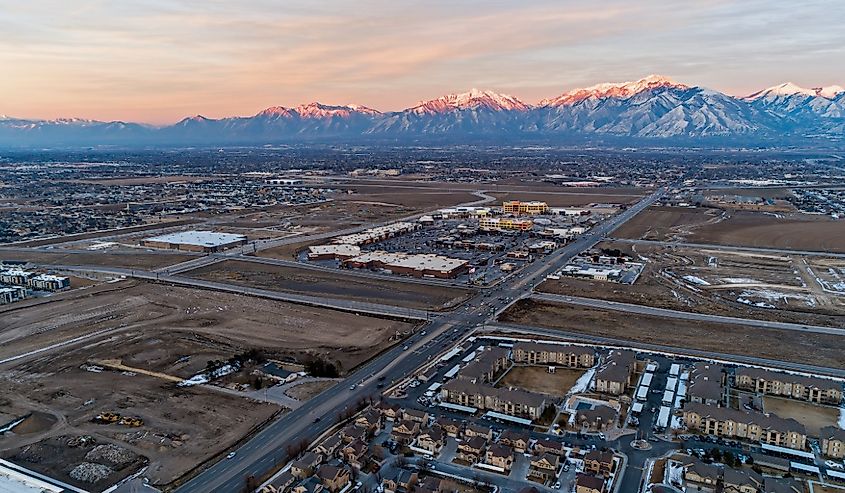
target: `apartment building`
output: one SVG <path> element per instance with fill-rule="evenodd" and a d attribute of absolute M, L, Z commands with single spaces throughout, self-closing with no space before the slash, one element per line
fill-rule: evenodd
<path fill-rule="evenodd" d="M 0 305 L 22 300 L 26 297 L 26 291 L 23 287 L 17 286 L 8 287 L 0 286 Z"/>
<path fill-rule="evenodd" d="M 535 215 L 548 213 L 550 209 L 546 202 L 538 201 L 530 201 L 524 202 L 516 200 L 508 201 L 503 202 L 502 210 L 506 214 L 522 214 Z"/>
<path fill-rule="evenodd" d="M 725 375 L 722 365 L 704 362 L 697 362 L 693 366 L 690 376 L 690 381 L 687 391 L 687 400 L 690 402 L 701 403 L 711 405 L 716 405 L 721 402 L 724 392 L 724 385 Z"/>
<path fill-rule="evenodd" d="M 508 358 L 509 350 L 499 347 L 492 347 L 484 351 L 458 373 L 458 378 L 466 379 L 474 383 L 487 383 L 493 380 L 496 375 L 510 366 L 510 361 Z"/>
<path fill-rule="evenodd" d="M 441 389 L 441 397 L 443 401 L 484 410 L 492 411 L 519 417 L 523 417 L 535 420 L 541 416 L 547 404 L 545 396 L 539 394 L 518 389 L 497 388 L 484 385 L 477 385 L 465 379 L 455 379 L 445 384 Z"/>
<path fill-rule="evenodd" d="M 620 395 L 625 393 L 626 389 L 631 385 L 633 376 L 636 370 L 636 356 L 632 351 L 622 350 L 611 350 L 605 358 L 603 363 L 596 372 L 595 381 L 595 389 L 597 392 L 614 395 Z"/>
<path fill-rule="evenodd" d="M 736 370 L 735 383 L 738 388 L 764 394 L 789 397 L 795 399 L 817 403 L 838 405 L 842 400 L 842 384 L 835 381 L 814 377 L 775 372 L 757 368 L 740 368 Z"/>
<path fill-rule="evenodd" d="M 528 231 L 532 229 L 533 225 L 533 221 L 529 219 L 523 219 L 503 217 L 492 217 L 484 216 L 479 218 L 479 229 L 483 231 Z"/>
<path fill-rule="evenodd" d="M 826 456 L 835 459 L 841 459 L 845 458 L 845 431 L 835 426 L 828 426 L 820 429 L 821 451 Z"/>
<path fill-rule="evenodd" d="M 574 368 L 589 368 L 595 364 L 595 351 L 591 348 L 579 346 L 560 345 L 544 343 L 519 342 L 514 345 L 512 352 L 514 362 L 531 365 L 556 365 Z"/>
<path fill-rule="evenodd" d="M 683 416 L 687 428 L 705 434 L 729 438 L 737 438 L 800 450 L 805 450 L 807 441 L 806 431 L 803 425 L 791 418 L 782 418 L 775 415 L 715 406 L 697 403 L 689 403 L 684 407 Z"/>

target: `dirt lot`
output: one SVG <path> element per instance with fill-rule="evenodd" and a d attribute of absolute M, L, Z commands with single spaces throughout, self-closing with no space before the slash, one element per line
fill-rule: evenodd
<path fill-rule="evenodd" d="M 525 192 L 520 191 L 508 192 L 494 192 L 489 194 L 497 197 L 497 205 L 501 205 L 501 201 L 513 200 L 528 201 L 536 200 L 545 202 L 551 207 L 583 206 L 593 203 L 624 204 L 629 204 L 637 202 L 644 194 L 624 193 L 605 194 L 598 192 L 584 192 L 575 190 L 575 191 Z"/>
<path fill-rule="evenodd" d="M 774 360 L 802 363 L 810 361 L 815 365 L 833 368 L 845 368 L 845 362 L 840 358 L 845 345 L 839 336 L 783 330 L 765 329 L 736 325 L 707 323 L 592 309 L 561 304 L 539 302 L 532 300 L 521 300 L 500 316 L 502 322 L 536 326 L 595 336 L 634 341 L 643 343 L 766 358 Z"/>
<path fill-rule="evenodd" d="M 189 272 L 189 276 L 208 280 L 231 283 L 265 289 L 309 295 L 322 295 L 337 298 L 383 303 L 406 307 L 437 310 L 451 307 L 471 296 L 473 292 L 468 290 L 421 284 L 371 279 L 344 274 L 340 269 L 337 273 L 302 269 L 240 261 L 227 261 L 222 263 Z"/>
<path fill-rule="evenodd" d="M 839 418 L 839 408 L 824 406 L 820 406 L 789 399 L 767 396 L 763 397 L 764 412 L 770 412 L 782 417 L 791 417 L 803 424 L 806 428 L 809 436 L 815 437 L 819 437 L 819 430 L 827 426 L 835 426 Z"/>
<path fill-rule="evenodd" d="M 760 247 L 845 253 L 845 221 L 837 221 L 824 216 L 815 216 L 798 213 L 787 214 L 746 211 L 728 211 L 719 209 L 703 208 L 650 207 L 629 221 L 613 234 L 618 238 L 640 239 L 754 247 Z"/>
<path fill-rule="evenodd" d="M 224 360 L 254 348 L 275 359 L 300 358 L 311 353 L 339 363 L 346 371 L 375 355 L 413 327 L 408 324 L 220 293 L 125 281 L 2 307 L 0 314 L 0 360 L 99 331 L 89 339 L 0 364 L 0 395 L 4 399 L 0 416 L 4 422 L 36 410 L 51 418 L 39 420 L 25 434 L 3 439 L 0 454 L 5 457 L 21 454 L 27 445 L 37 444 L 44 449 L 32 457 L 55 457 L 54 447 L 66 447 L 55 437 L 90 435 L 99 443 L 115 443 L 150 461 L 150 473 L 158 484 L 166 484 L 200 462 L 218 454 L 281 409 L 275 406 L 256 403 L 212 387 L 177 388 L 173 380 L 190 377 L 203 370 L 210 360 Z M 141 428 L 91 423 L 90 418 L 106 410 L 144 419 Z M 58 465 L 44 459 L 27 465 L 67 480 L 67 463 Z M 115 361 L 138 371 L 112 371 L 98 363 L 104 360 Z M 110 475 L 102 484 L 110 483 L 133 470 L 130 466 Z M 69 460 L 76 460 L 75 452 L 68 452 Z"/>
<path fill-rule="evenodd" d="M 674 241 L 683 240 L 696 229 L 704 225 L 722 220 L 723 214 L 720 209 L 700 208 L 690 208 L 651 206 L 627 222 L 612 234 L 616 237 L 621 238 L 654 240 L 663 241 Z"/>
<path fill-rule="evenodd" d="M 19 252 L 6 251 L 0 250 L 0 260 L 15 261 L 25 261 L 47 265 L 78 265 L 101 266 L 125 268 L 152 269 L 180 263 L 197 257 L 174 253 L 165 253 L 157 254 L 145 253 L 141 251 L 129 253 L 116 253 L 98 252 L 71 254 L 58 251 L 49 252 L 37 251 L 23 253 Z"/>
<path fill-rule="evenodd" d="M 549 373 L 547 366 L 514 366 L 498 383 L 498 387 L 517 387 L 526 390 L 560 397 L 564 396 L 580 377 L 584 374 L 585 370 L 574 370 L 557 367 L 554 373 Z"/>
<path fill-rule="evenodd" d="M 286 395 L 300 401 L 306 401 L 314 397 L 336 384 L 337 382 L 333 380 L 322 381 L 308 382 L 293 386 L 285 392 Z"/>
<path fill-rule="evenodd" d="M 839 327 L 845 325 L 845 297 L 821 290 L 813 275 L 809 274 L 803 258 L 795 255 L 757 254 L 650 245 L 633 245 L 621 243 L 603 242 L 598 247 L 617 248 L 645 262 L 645 269 L 634 285 L 624 285 L 608 282 L 563 277 L 559 280 L 547 280 L 538 287 L 539 291 L 565 295 L 580 296 L 700 313 L 734 316 L 756 319 Z M 816 273 L 827 272 L 818 267 Z"/>

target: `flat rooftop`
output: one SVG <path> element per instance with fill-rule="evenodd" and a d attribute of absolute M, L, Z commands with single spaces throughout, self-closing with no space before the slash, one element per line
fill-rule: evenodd
<path fill-rule="evenodd" d="M 237 234 L 222 233 L 210 231 L 185 231 L 147 238 L 143 241 L 177 244 L 192 245 L 206 247 L 212 247 L 226 245 L 237 242 L 246 241 L 246 236 Z"/>

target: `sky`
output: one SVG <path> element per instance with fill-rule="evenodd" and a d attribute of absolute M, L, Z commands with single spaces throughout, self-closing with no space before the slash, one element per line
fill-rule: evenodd
<path fill-rule="evenodd" d="M 598 82 L 635 80 L 655 72 L 679 81 L 742 96 L 787 81 L 808 87 L 845 83 L 845 5 L 844 1 L 612 0 L 594 1 L 538 0 L 239 0 L 26 0 L 0 0 L 0 114 L 29 118 L 74 117 L 167 124 L 197 113 L 211 118 L 254 114 L 271 105 L 293 106 L 313 101 L 329 104 L 360 104 L 384 111 L 399 110 L 423 100 L 476 87 L 508 93 L 530 103 Z"/>

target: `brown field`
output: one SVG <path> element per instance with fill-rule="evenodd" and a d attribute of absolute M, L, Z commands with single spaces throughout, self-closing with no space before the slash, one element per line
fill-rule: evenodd
<path fill-rule="evenodd" d="M 336 272 L 327 272 L 241 261 L 227 261 L 189 272 L 188 276 L 209 280 L 237 284 L 264 289 L 310 295 L 321 295 L 336 298 L 378 302 L 413 308 L 440 310 L 452 307 L 468 298 L 474 293 L 470 290 L 404 282 L 366 278 L 352 275 L 346 275 L 341 269 Z"/>
<path fill-rule="evenodd" d="M 99 238 L 138 232 L 147 231 L 176 226 L 193 224 L 198 221 L 191 219 L 183 219 L 135 226 L 113 230 L 74 234 L 51 238 L 31 240 L 14 243 L 15 246 L 22 247 L 35 247 L 82 240 Z"/>
<path fill-rule="evenodd" d="M 343 370 L 352 369 L 395 342 L 397 334 L 406 335 L 414 328 L 408 324 L 228 294 L 125 281 L 4 306 L 0 314 L 0 421 L 5 422 L 36 410 L 46 417 L 29 424 L 25 434 L 6 436 L 0 446 L 0 456 L 28 455 L 22 448 L 33 443 L 40 461 L 27 465 L 66 480 L 68 462 L 47 461 L 46 456 L 80 460 L 74 451 L 65 450 L 59 437 L 91 435 L 100 443 L 115 443 L 150 461 L 150 474 L 157 485 L 166 485 L 202 461 L 221 453 L 280 410 L 277 406 L 254 403 L 211 386 L 179 388 L 172 382 L 201 372 L 209 360 L 223 360 L 253 348 L 274 359 L 301 359 L 313 355 L 339 362 Z M 141 429 L 91 423 L 91 417 L 106 410 L 144 419 Z M 86 363 L 102 364 L 103 360 L 113 361 L 137 371 L 87 371 Z M 109 484 L 134 470 L 128 466 L 109 477 Z M 11 361 L 7 358 L 44 348 L 48 350 Z M 90 333 L 88 340 L 69 342 Z"/>
<path fill-rule="evenodd" d="M 355 192 L 351 194 L 339 194 L 334 197 L 335 200 L 362 203 L 389 204 L 395 206 L 423 210 L 453 206 L 464 203 L 480 200 L 480 198 L 468 191 L 455 191 L 436 189 L 422 189 L 414 187 L 403 187 L 355 185 L 345 185 L 341 187 L 346 190 L 351 190 Z"/>
<path fill-rule="evenodd" d="M 644 194 L 623 193 L 607 194 L 594 192 L 592 193 L 582 193 L 579 188 L 574 191 L 534 192 L 524 192 L 520 191 L 508 192 L 493 192 L 489 194 L 497 198 L 497 204 L 503 201 L 512 200 L 529 201 L 536 200 L 545 202 L 551 207 L 582 206 L 593 203 L 628 204 L 637 202 Z"/>
<path fill-rule="evenodd" d="M 335 187 L 340 188 L 348 188 L 352 186 L 389 187 L 398 187 L 410 189 L 433 189 L 453 191 L 527 192 L 552 192 L 575 193 L 581 195 L 595 194 L 600 195 L 644 195 L 648 193 L 648 189 L 627 186 L 619 187 L 566 187 L 546 182 L 516 177 L 504 179 L 491 183 L 482 183 L 422 181 L 411 180 L 405 177 L 388 179 L 376 179 L 372 178 L 350 179 L 345 178 L 338 181 Z"/>
<path fill-rule="evenodd" d="M 813 280 L 803 279 L 806 287 L 802 286 L 803 258 L 795 256 L 716 251 L 654 245 L 633 245 L 622 243 L 602 242 L 600 248 L 617 248 L 634 256 L 638 254 L 648 259 L 643 272 L 634 285 L 624 285 L 608 282 L 563 277 L 559 280 L 547 280 L 538 286 L 537 291 L 563 295 L 580 296 L 689 312 L 836 327 L 845 326 L 845 298 L 823 292 Z M 737 299 L 754 299 L 754 293 L 776 293 L 785 295 L 780 301 L 765 300 L 772 308 L 764 308 L 738 302 Z M 705 279 L 711 286 L 698 286 L 684 279 L 685 275 Z M 715 259 L 715 265 L 708 265 L 711 258 Z M 754 282 L 738 283 L 745 279 Z M 738 282 L 733 285 L 725 281 Z"/>
<path fill-rule="evenodd" d="M 514 366 L 498 381 L 497 387 L 515 387 L 530 391 L 561 397 L 568 392 L 585 371 L 557 367 L 554 373 L 549 373 L 547 366 Z"/>
<path fill-rule="evenodd" d="M 839 418 L 839 408 L 835 407 L 821 406 L 794 400 L 769 396 L 764 396 L 763 401 L 764 411 L 773 413 L 778 416 L 785 418 L 794 418 L 805 426 L 809 436 L 815 437 L 819 437 L 819 430 L 827 426 L 835 426 Z"/>
<path fill-rule="evenodd" d="M 64 253 L 59 250 L 47 252 L 43 251 L 22 252 L 14 251 L 4 251 L 0 248 L 0 260 L 15 261 L 25 261 L 45 265 L 79 265 L 145 269 L 154 269 L 180 263 L 197 257 L 176 253 L 117 253 L 100 252 L 82 253 Z"/>
<path fill-rule="evenodd" d="M 824 217 L 794 214 L 779 218 L 768 214 L 739 211 L 731 214 L 726 220 L 699 228 L 688 238 L 689 242 L 791 249 L 845 253 L 845 221 L 839 221 Z"/>
<path fill-rule="evenodd" d="M 722 212 L 718 209 L 667 207 L 651 206 L 624 224 L 612 234 L 616 237 L 621 238 L 656 240 L 661 241 L 674 241 L 683 240 L 696 229 L 706 224 L 721 220 Z"/>
<path fill-rule="evenodd" d="M 614 236 L 620 238 L 666 241 L 680 241 L 695 243 L 817 251 L 826 251 L 845 254 L 845 221 L 837 221 L 824 216 L 814 216 L 797 213 L 773 215 L 769 213 L 738 210 L 734 211 L 706 208 L 649 207 L 614 232 Z"/>
<path fill-rule="evenodd" d="M 593 309 L 531 300 L 520 300 L 499 317 L 502 322 L 542 327 L 595 336 L 666 346 L 766 358 L 779 361 L 795 362 L 833 368 L 845 368 L 845 362 L 840 358 L 845 345 L 840 336 L 775 329 L 763 329 L 742 325 L 708 323 Z"/>
<path fill-rule="evenodd" d="M 285 392 L 286 395 L 300 401 L 306 401 L 310 399 L 337 384 L 337 382 L 333 380 L 308 382 L 293 386 Z"/>

